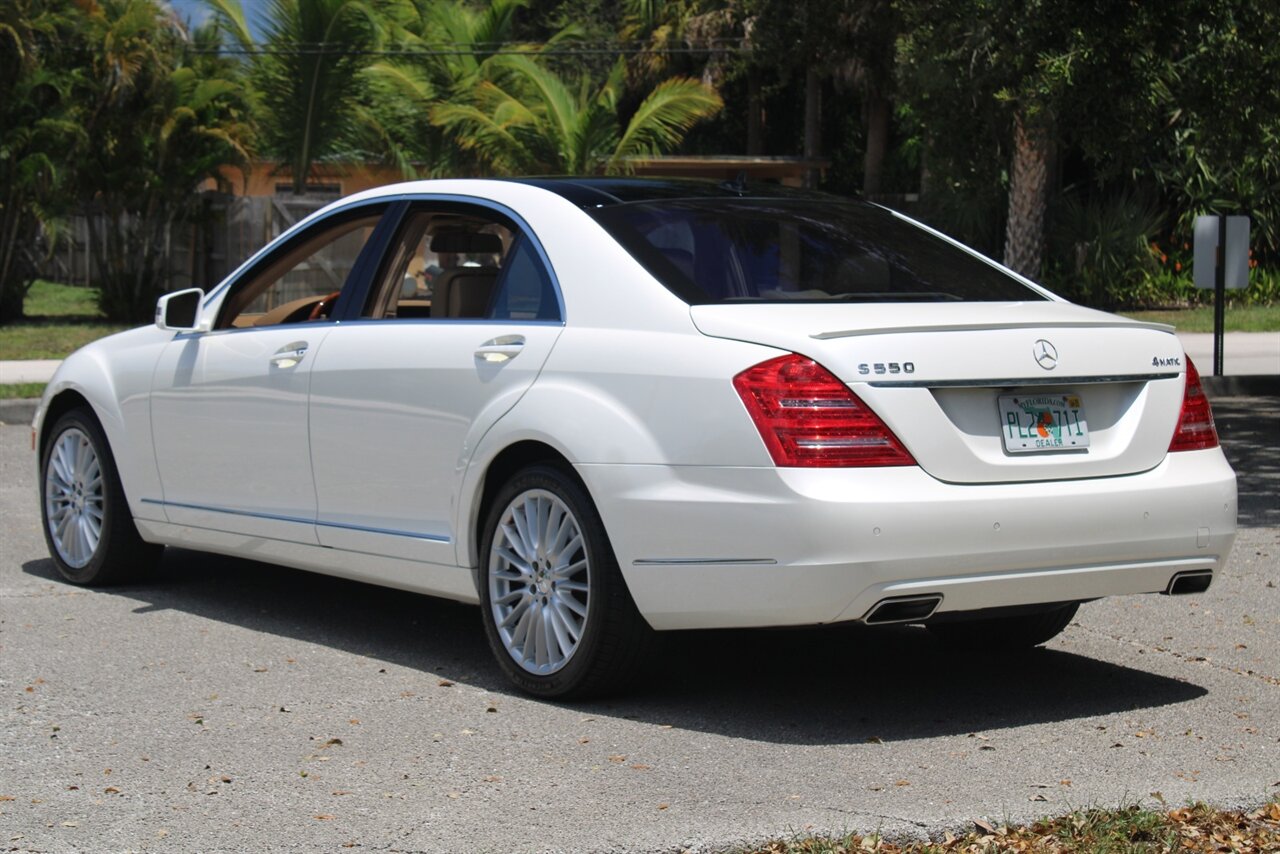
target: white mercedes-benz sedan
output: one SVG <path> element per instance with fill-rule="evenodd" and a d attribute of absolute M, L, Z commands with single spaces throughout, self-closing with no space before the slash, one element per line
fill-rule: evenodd
<path fill-rule="evenodd" d="M 478 604 L 496 660 L 518 688 L 543 696 L 581 695 L 613 687 L 646 658 L 655 629 L 919 622 L 950 642 L 1006 649 L 1040 644 L 1064 629 L 1081 602 L 1116 594 L 1202 592 L 1225 564 L 1236 532 L 1236 486 L 1196 372 L 1170 329 L 1077 306 L 902 215 L 867 203 L 743 183 L 568 178 L 428 181 L 390 186 L 343 199 L 307 218 L 247 261 L 211 292 L 183 290 L 160 299 L 155 324 L 97 341 L 67 359 L 46 391 L 34 423 L 45 534 L 55 565 L 71 583 L 104 584 L 136 578 L 169 545 L 239 556 Z"/>

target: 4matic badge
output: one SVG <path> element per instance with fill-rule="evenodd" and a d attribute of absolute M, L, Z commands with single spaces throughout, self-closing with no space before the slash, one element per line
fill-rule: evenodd
<path fill-rule="evenodd" d="M 1153 367 L 1182 366 L 1181 357 L 1176 356 L 1166 357 L 1157 357 L 1153 357 L 1151 364 Z"/>

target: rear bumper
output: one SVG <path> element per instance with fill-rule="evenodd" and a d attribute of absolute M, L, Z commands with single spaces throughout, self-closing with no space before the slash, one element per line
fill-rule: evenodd
<path fill-rule="evenodd" d="M 1131 476 L 1019 484 L 956 485 L 940 482 L 914 467 L 863 470 L 581 465 L 577 468 L 598 504 L 627 585 L 644 617 L 657 629 L 800 625 L 860 620 L 881 598 L 941 593 L 939 613 L 1164 591 L 1175 573 L 1195 570 L 1219 571 L 1228 557 L 1236 529 L 1236 478 L 1219 449 L 1171 454 L 1154 470 Z"/>

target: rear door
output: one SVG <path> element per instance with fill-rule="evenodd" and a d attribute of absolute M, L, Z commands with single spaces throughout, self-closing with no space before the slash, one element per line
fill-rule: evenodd
<path fill-rule="evenodd" d="M 324 546 L 448 565 L 456 564 L 455 544 L 466 532 L 466 520 L 456 519 L 458 491 L 465 468 L 480 438 L 532 385 L 561 330 L 563 313 L 550 268 L 533 236 L 509 215 L 473 204 L 419 202 L 407 212 L 381 268 L 360 309 L 331 331 L 311 371 L 310 440 L 318 510 L 318 538 Z"/>

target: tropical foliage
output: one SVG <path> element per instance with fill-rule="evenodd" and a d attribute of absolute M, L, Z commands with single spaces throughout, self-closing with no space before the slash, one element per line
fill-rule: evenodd
<path fill-rule="evenodd" d="M 259 153 L 280 163 L 290 174 L 295 194 L 303 192 L 315 161 L 359 156 L 369 139 L 385 139 L 385 131 L 363 96 L 367 93 L 366 69 L 373 63 L 373 54 L 384 42 L 387 21 L 372 4 L 361 0 L 271 0 L 268 7 L 264 45 L 258 48 L 240 0 L 208 0 L 223 28 L 249 57 L 246 76 L 256 96 L 257 116 L 262 133 Z"/>
<path fill-rule="evenodd" d="M 67 204 L 68 171 L 56 152 L 65 149 L 78 132 L 67 102 L 74 76 L 66 58 L 57 54 L 56 47 L 71 27 L 70 4 L 43 3 L 36 0 L 14 0 L 0 8 L 0 323 L 21 317 L 24 297 L 34 278 L 40 253 L 48 248 L 42 225 L 55 222 Z"/>
<path fill-rule="evenodd" d="M 165 272 L 174 229 L 199 214 L 199 197 L 194 191 L 203 180 L 227 187 L 222 167 L 246 164 L 251 137 L 240 87 L 218 63 L 199 63 L 185 49 L 191 38 L 175 19 L 150 0 L 101 0 L 79 19 L 83 44 L 98 46 L 76 84 L 74 116 L 82 129 L 69 156 L 78 203 L 84 209 L 101 215 L 88 217 L 90 248 L 99 271 L 102 309 L 109 320 L 131 320 L 149 317 L 158 295 L 166 289 Z"/>
<path fill-rule="evenodd" d="M 686 78 L 672 78 L 659 83 L 637 108 L 624 128 L 616 117 L 626 67 L 621 60 L 598 89 L 584 76 L 574 93 L 562 78 L 523 55 L 492 57 L 462 103 L 441 103 L 432 109 L 432 121 L 449 131 L 463 149 L 475 152 L 490 171 L 502 174 L 541 173 L 582 174 L 626 172 L 630 159 L 654 155 L 677 146 L 694 123 L 717 112 L 723 104 L 714 90 L 702 82 Z"/>
<path fill-rule="evenodd" d="M 1266 82 L 1280 78 L 1280 6 L 1243 0 L 1057 4 L 1042 0 L 299 0 L 204 0 L 212 24 L 192 30 L 162 0 L 8 0 L 0 6 L 0 323 L 20 312 L 22 295 L 69 213 L 89 211 L 103 305 L 113 317 L 145 317 L 162 280 L 174 232 L 201 217 L 197 187 L 223 185 L 249 160 L 266 160 L 299 192 L 323 169 L 381 160 L 406 177 L 482 174 L 627 172 L 638 159 L 665 153 L 800 155 L 828 166 L 810 173 L 811 182 L 839 193 L 865 192 L 896 204 L 1067 293 L 1100 305 L 1196 300 L 1185 261 L 1153 262 L 1184 252 L 1196 214 L 1247 213 L 1253 221 L 1256 299 L 1275 292 L 1280 255 L 1280 89 Z"/>

